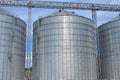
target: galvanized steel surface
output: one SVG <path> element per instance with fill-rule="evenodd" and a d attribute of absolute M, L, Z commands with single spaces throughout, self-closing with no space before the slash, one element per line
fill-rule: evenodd
<path fill-rule="evenodd" d="M 101 80 L 120 80 L 120 20 L 119 20 L 120 18 L 115 18 L 117 19 L 114 19 L 111 21 L 107 23 L 102 25 L 103 26 L 100 26 L 98 30 L 99 30 L 99 40 L 101 60 Z"/>
<path fill-rule="evenodd" d="M 86 18 L 72 14 L 72 15 L 65 11 L 63 11 L 56 14 L 56 13 L 47 17 L 45 17 L 36 21 L 34 24 L 33 37 L 33 80 L 97 80 L 96 60 L 96 54 L 95 41 L 95 37 L 93 23 L 92 21 Z"/>
<path fill-rule="evenodd" d="M 24 76 L 24 72 L 25 60 L 25 50 L 26 34 L 26 27 L 25 29 L 26 24 L 21 20 L 20 19 L 15 17 L 8 14 L 0 13 L 0 80 L 23 80 Z"/>

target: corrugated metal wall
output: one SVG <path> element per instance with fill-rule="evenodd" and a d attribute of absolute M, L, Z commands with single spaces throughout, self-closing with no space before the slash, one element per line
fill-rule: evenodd
<path fill-rule="evenodd" d="M 96 53 L 95 40 L 94 25 L 92 21 L 84 17 L 78 16 L 65 11 L 60 12 L 56 13 L 55 13 L 47 17 L 37 20 L 34 24 L 34 28 L 33 33 L 34 31 L 33 38 L 33 79 L 36 80 L 97 80 L 96 60 Z"/>
<path fill-rule="evenodd" d="M 101 63 L 101 80 L 120 80 L 120 20 L 119 20 L 120 18 L 119 17 L 114 20 L 102 25 L 102 26 L 99 27 L 99 43 L 100 47 Z"/>
<path fill-rule="evenodd" d="M 24 76 L 24 69 L 25 59 L 24 61 L 25 57 L 25 50 L 26 34 L 26 27 L 25 29 L 26 24 L 22 21 L 20 19 L 16 18 L 15 17 L 8 14 L 0 13 L 0 80 L 23 80 Z"/>

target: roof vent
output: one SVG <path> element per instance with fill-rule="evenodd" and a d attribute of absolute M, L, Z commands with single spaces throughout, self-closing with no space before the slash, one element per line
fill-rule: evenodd
<path fill-rule="evenodd" d="M 74 14 L 76 12 L 71 12 Z"/>
<path fill-rule="evenodd" d="M 61 10 L 58 11 L 61 12 Z"/>

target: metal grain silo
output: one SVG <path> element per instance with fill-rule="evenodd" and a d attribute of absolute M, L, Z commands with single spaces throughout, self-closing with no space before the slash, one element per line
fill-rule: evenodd
<path fill-rule="evenodd" d="M 13 16 L 8 13 L 4 12 L 0 12 L 0 80 L 23 80 L 24 78 L 24 69 L 25 63 L 24 65 L 25 61 L 24 62 L 25 54 L 25 47 L 26 43 L 25 45 L 26 39 L 26 27 L 25 29 L 26 24 L 20 19 Z"/>
<path fill-rule="evenodd" d="M 97 80 L 96 61 L 96 56 L 95 39 L 94 28 L 94 24 L 91 20 L 81 16 L 76 15 L 73 13 L 68 12 L 63 10 L 58 11 L 60 12 L 54 13 L 46 17 L 39 19 L 34 23 L 33 36 L 33 79 L 36 80 Z"/>
<path fill-rule="evenodd" d="M 100 50 L 101 64 L 101 80 L 120 80 L 120 16 L 119 16 L 114 19 L 102 25 L 98 28 L 99 36 L 99 46 Z"/>

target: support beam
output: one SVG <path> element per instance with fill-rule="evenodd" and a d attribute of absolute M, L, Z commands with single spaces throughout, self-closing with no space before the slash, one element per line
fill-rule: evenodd
<path fill-rule="evenodd" d="M 31 23 L 32 19 L 32 8 L 30 7 L 28 7 L 28 18 L 27 31 L 27 51 L 26 55 L 27 59 L 26 63 L 27 65 L 27 69 L 26 73 L 27 71 L 26 78 L 29 80 L 31 80 L 31 75 L 30 77 L 31 70 L 30 72 L 31 65 L 32 61 L 31 63 L 32 59 L 31 57 L 32 55 L 32 27 Z"/>
<path fill-rule="evenodd" d="M 33 8 L 41 8 L 56 9 L 63 9 L 61 8 L 67 9 L 82 10 L 93 10 L 93 9 L 97 11 L 112 11 L 117 12 L 118 11 L 119 13 L 120 9 L 120 5 L 105 4 L 101 4 L 89 3 L 82 3 L 68 2 L 61 2 L 47 1 L 38 1 L 34 0 L 32 1 L 27 0 L 23 1 L 10 1 L 4 2 L 4 5 L 2 1 L 0 1 L 0 6 L 15 7 L 30 7 L 31 6 Z"/>
<path fill-rule="evenodd" d="M 35 2 L 33 1 L 31 6 L 34 8 L 47 8 L 58 9 L 65 8 L 63 9 L 68 9 L 81 10 L 79 9 L 84 10 L 92 10 L 95 9 L 93 10 L 104 11 L 120 11 L 120 5 L 116 5 L 102 4 L 88 3 L 81 3 L 67 2 L 59 2 L 45 1 L 39 1 Z"/>
<path fill-rule="evenodd" d="M 92 19 L 95 25 L 96 28 L 97 26 L 97 14 L 95 10 L 93 8 L 92 13 Z"/>

